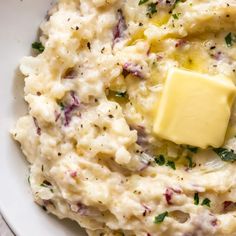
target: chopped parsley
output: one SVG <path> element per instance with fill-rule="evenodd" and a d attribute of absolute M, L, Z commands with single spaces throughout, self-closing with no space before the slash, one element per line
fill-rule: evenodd
<path fill-rule="evenodd" d="M 210 207 L 211 200 L 207 198 L 204 198 L 201 204 L 202 206 L 206 205 L 206 206 Z M 195 205 L 199 205 L 199 194 L 197 191 L 194 195 L 194 203 Z"/>
<path fill-rule="evenodd" d="M 232 33 L 231 32 L 227 34 L 225 38 L 225 41 L 228 47 L 232 47 L 233 43 Z"/>
<path fill-rule="evenodd" d="M 173 161 L 168 160 L 166 164 L 166 166 L 168 166 L 174 170 L 176 170 L 175 162 Z"/>
<path fill-rule="evenodd" d="M 147 10 L 147 15 L 150 19 L 151 18 L 153 14 L 157 12 L 157 7 L 156 3 L 150 3 L 149 5 L 148 3 Z"/>
<path fill-rule="evenodd" d="M 61 108 L 61 110 L 64 110 L 65 108 L 64 104 L 61 102 L 60 101 L 59 105 Z"/>
<path fill-rule="evenodd" d="M 126 92 L 117 92 L 116 91 L 115 96 L 120 98 L 124 98 L 127 94 Z"/>
<path fill-rule="evenodd" d="M 233 150 L 229 150 L 225 148 L 216 148 L 212 150 L 224 161 L 228 162 L 232 162 L 236 161 L 236 155 Z"/>
<path fill-rule="evenodd" d="M 199 204 L 199 195 L 197 191 L 194 195 L 194 204 L 197 205 Z"/>
<path fill-rule="evenodd" d="M 149 1 L 150 0 L 140 0 L 138 4 L 139 5 L 141 5 Z"/>
<path fill-rule="evenodd" d="M 28 180 L 27 178 L 29 185 L 30 183 L 30 176 L 28 176 Z"/>
<path fill-rule="evenodd" d="M 52 184 L 46 180 L 44 180 L 42 184 L 40 186 L 42 187 L 49 188 L 52 193 L 54 192 L 52 188 Z"/>
<path fill-rule="evenodd" d="M 42 53 L 45 49 L 45 48 L 42 44 L 41 42 L 36 42 L 32 43 L 32 48 L 36 50 L 40 53 Z"/>
<path fill-rule="evenodd" d="M 158 164 L 160 166 L 164 166 L 164 165 L 168 166 L 174 170 L 176 170 L 175 162 L 170 160 L 165 160 L 165 159 L 164 155 L 160 154 L 160 155 L 155 157 L 154 159 L 156 164 Z"/>
<path fill-rule="evenodd" d="M 51 187 L 53 185 L 51 183 L 46 180 L 44 180 L 42 184 L 39 186 L 44 187 Z"/>
<path fill-rule="evenodd" d="M 154 223 L 157 224 L 158 224 L 164 221 L 165 217 L 169 216 L 168 215 L 168 212 L 166 211 L 160 214 L 154 218 Z"/>
<path fill-rule="evenodd" d="M 211 200 L 207 198 L 203 199 L 203 200 L 201 204 L 202 206 L 206 205 L 206 206 L 210 207 Z"/>
<path fill-rule="evenodd" d="M 187 148 L 190 152 L 197 153 L 198 151 L 198 147 L 190 146 L 188 144 Z"/>
<path fill-rule="evenodd" d="M 155 162 L 160 166 L 163 166 L 165 163 L 165 157 L 163 155 L 159 155 L 159 156 L 155 158 Z"/>
<path fill-rule="evenodd" d="M 194 163 L 191 157 L 187 156 L 186 158 L 188 161 L 189 162 L 188 165 L 189 168 L 192 168 L 196 166 L 196 163 Z"/>
<path fill-rule="evenodd" d="M 177 20 L 178 20 L 180 15 L 182 14 L 180 13 L 176 13 L 172 14 L 172 17 Z"/>

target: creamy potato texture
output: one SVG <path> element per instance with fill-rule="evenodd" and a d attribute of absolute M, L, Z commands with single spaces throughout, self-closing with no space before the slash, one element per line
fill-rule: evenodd
<path fill-rule="evenodd" d="M 230 120 L 223 148 L 217 150 L 210 147 L 205 149 L 176 144 L 159 138 L 153 133 L 153 126 L 163 88 L 169 69 L 175 67 L 215 76 L 221 75 L 236 83 L 236 4 L 235 0 L 188 0 L 184 1 L 166 0 L 153 1 L 149 0 L 60 0 L 48 14 L 47 18 L 41 26 L 41 35 L 40 40 L 45 48 L 38 56 L 22 58 L 20 68 L 25 77 L 25 99 L 29 106 L 28 114 L 18 120 L 16 127 L 12 132 L 15 139 L 20 142 L 22 149 L 30 164 L 30 174 L 29 181 L 35 201 L 45 209 L 61 218 L 69 218 L 79 223 L 92 236 L 112 235 L 139 236 L 171 236 L 236 235 L 236 188 L 235 153 L 235 108 L 231 113 Z"/>

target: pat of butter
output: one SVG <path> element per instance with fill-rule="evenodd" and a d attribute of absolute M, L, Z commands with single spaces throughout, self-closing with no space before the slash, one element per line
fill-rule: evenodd
<path fill-rule="evenodd" d="M 174 142 L 178 144 L 184 144 L 204 148 L 209 147 L 207 146 L 219 147 L 223 144 L 231 112 L 231 107 L 235 98 L 236 88 L 232 81 L 222 76 L 215 77 L 190 71 L 174 68 L 169 71 L 165 84 L 156 116 L 153 130 L 156 135 L 160 137 Z"/>

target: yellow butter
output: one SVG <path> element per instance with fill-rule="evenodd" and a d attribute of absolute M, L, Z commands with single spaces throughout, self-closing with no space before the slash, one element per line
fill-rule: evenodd
<path fill-rule="evenodd" d="M 158 107 L 153 129 L 154 133 L 160 137 L 174 142 L 178 144 L 185 144 L 202 148 L 205 148 L 209 146 L 219 147 L 223 144 L 230 116 L 232 105 L 235 97 L 236 89 L 234 84 L 226 78 L 222 76 L 216 76 L 216 77 L 185 70 L 174 68 L 169 71 L 160 102 Z"/>

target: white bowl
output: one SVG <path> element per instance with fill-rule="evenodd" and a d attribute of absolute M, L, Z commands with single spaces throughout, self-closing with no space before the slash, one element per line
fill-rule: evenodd
<path fill-rule="evenodd" d="M 17 236 L 62 236 L 85 235 L 78 225 L 67 220 L 61 221 L 51 215 L 47 215 L 41 208 L 34 203 L 29 186 L 27 182 L 28 174 L 27 164 L 17 144 L 11 138 L 9 131 L 14 125 L 18 117 L 26 113 L 26 107 L 23 98 L 23 80 L 18 71 L 18 65 L 21 58 L 25 55 L 29 55 L 31 51 L 31 44 L 36 38 L 38 26 L 43 19 L 47 11 L 50 7 L 51 1 L 47 0 L 0 0 L 0 26 L 1 30 L 0 37 L 0 123 L 0 164 L 1 168 L 0 175 L 0 208 L 1 212 L 8 223 Z"/>

